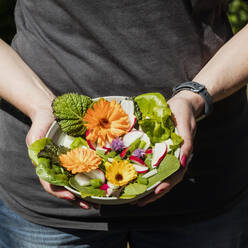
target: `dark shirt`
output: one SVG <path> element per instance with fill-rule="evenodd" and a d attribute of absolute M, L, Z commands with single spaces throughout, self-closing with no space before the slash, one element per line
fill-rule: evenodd
<path fill-rule="evenodd" d="M 64 0 L 57 1 L 49 0 L 21 0 L 17 2 L 16 12 L 17 34 L 12 45 L 22 58 L 39 76 L 50 89 L 57 95 L 67 92 L 77 92 L 94 97 L 114 95 L 130 96 L 148 92 L 161 92 L 168 99 L 171 95 L 172 87 L 181 82 L 191 80 L 214 54 L 232 35 L 224 11 L 224 5 L 219 1 L 208 1 L 142 0 L 76 0 L 72 1 Z M 20 113 L 5 102 L 3 109 L 0 113 L 0 197 L 12 208 L 26 218 L 34 222 L 50 226 L 102 230 L 110 229 L 122 220 L 118 228 L 132 227 L 153 228 L 166 221 L 188 219 L 211 214 L 232 204 L 246 188 L 248 172 L 246 150 L 248 146 L 248 119 L 245 89 L 242 89 L 230 97 L 216 104 L 213 115 L 199 123 L 194 145 L 194 156 L 185 179 L 163 198 L 143 208 L 129 205 L 113 206 L 102 206 L 100 210 L 93 209 L 84 211 L 63 200 L 57 199 L 44 191 L 28 158 L 25 143 L 25 137 L 29 128 L 28 119 L 24 119 Z"/>

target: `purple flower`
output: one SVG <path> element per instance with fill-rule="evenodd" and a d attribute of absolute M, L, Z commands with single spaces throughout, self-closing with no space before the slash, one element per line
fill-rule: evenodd
<path fill-rule="evenodd" d="M 139 149 L 134 150 L 134 153 L 133 151 L 132 155 L 137 157 L 142 158 L 145 156 L 145 150 L 143 149 L 137 148 Z"/>
<path fill-rule="evenodd" d="M 115 151 L 122 151 L 125 147 L 123 141 L 119 138 L 117 138 L 113 140 L 111 144 L 111 148 Z"/>

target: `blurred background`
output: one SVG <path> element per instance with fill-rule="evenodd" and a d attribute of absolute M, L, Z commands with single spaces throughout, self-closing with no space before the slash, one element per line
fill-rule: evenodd
<path fill-rule="evenodd" d="M 14 8 L 16 0 L 0 0 L 0 38 L 1 38 L 7 42 L 10 43 L 15 33 L 15 28 L 13 12 L 14 12 Z M 248 23 L 248 0 L 230 0 L 229 3 L 229 9 L 228 16 L 232 26 L 233 32 L 235 33 L 241 29 L 244 25 Z"/>

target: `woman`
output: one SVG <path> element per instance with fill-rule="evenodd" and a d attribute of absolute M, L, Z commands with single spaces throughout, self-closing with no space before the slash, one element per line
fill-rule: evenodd
<path fill-rule="evenodd" d="M 0 247 L 125 247 L 125 243 L 128 239 L 132 247 L 231 247 L 247 247 L 247 200 L 245 200 L 248 176 L 246 149 L 248 144 L 247 127 L 248 122 L 246 94 L 244 85 L 248 74 L 246 40 L 248 33 L 247 26 L 224 46 L 232 34 L 224 12 L 225 3 L 221 1 L 196 1 L 126 0 L 122 1 L 104 0 L 86 1 L 18 0 L 16 8 L 17 33 L 11 48 L 2 42 L 0 46 L 0 95 L 4 99 L 0 116 L 1 127 L 0 132 L 0 193 L 1 198 L 0 213 Z M 94 207 L 85 201 L 76 199 L 72 193 L 62 188 L 53 187 L 37 177 L 26 153 L 25 138 L 28 146 L 37 139 L 43 137 L 53 121 L 51 103 L 55 96 L 66 92 L 76 92 L 93 97 L 112 95 L 136 95 L 146 92 L 162 92 L 169 101 L 180 134 L 184 140 L 180 156 L 181 164 L 185 167 L 188 162 L 192 149 L 194 155 L 188 166 L 188 172 L 184 169 L 157 187 L 153 194 L 133 205 L 109 206 Z M 193 92 L 189 88 L 193 87 L 191 81 L 186 90 L 179 86 L 172 97 L 172 88 L 180 83 L 192 80 L 205 87 L 207 97 Z M 196 131 L 195 119 L 201 116 L 204 112 L 209 116 L 198 122 Z M 211 98 L 215 103 L 211 114 Z"/>

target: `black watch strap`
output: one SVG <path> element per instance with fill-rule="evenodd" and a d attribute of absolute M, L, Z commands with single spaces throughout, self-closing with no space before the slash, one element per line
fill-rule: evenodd
<path fill-rule="evenodd" d="M 176 86 L 172 89 L 174 95 L 179 92 L 183 90 L 188 90 L 198 94 L 204 99 L 205 103 L 205 108 L 204 115 L 207 116 L 211 114 L 213 110 L 213 105 L 212 98 L 205 87 L 205 86 L 198 83 L 197 82 L 189 81 L 190 82 L 185 82 L 180 84 Z"/>

